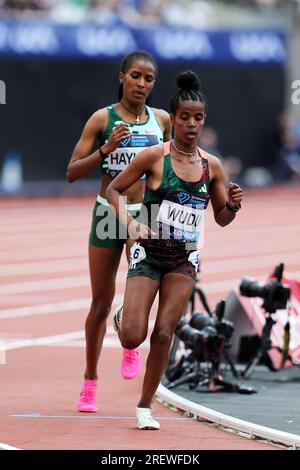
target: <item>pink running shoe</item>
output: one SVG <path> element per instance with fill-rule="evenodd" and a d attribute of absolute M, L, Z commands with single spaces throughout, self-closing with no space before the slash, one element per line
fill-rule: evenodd
<path fill-rule="evenodd" d="M 123 349 L 123 359 L 121 365 L 121 374 L 124 379 L 128 380 L 133 379 L 137 376 L 140 371 L 141 367 L 141 358 L 140 360 L 138 349 Z M 123 309 L 123 304 L 117 306 L 113 313 L 113 327 L 116 332 L 119 330 L 122 321 Z"/>
<path fill-rule="evenodd" d="M 121 365 L 121 374 L 123 378 L 127 380 L 134 379 L 139 373 L 141 369 L 141 360 L 139 354 L 138 349 L 123 349 L 123 359 Z"/>
<path fill-rule="evenodd" d="M 77 404 L 77 411 L 82 412 L 97 412 L 96 395 L 97 384 L 97 380 L 84 380 L 84 381 L 81 394 L 79 400 Z"/>

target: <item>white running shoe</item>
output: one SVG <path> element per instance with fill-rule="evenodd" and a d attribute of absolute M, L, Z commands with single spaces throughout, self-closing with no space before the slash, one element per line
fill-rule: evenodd
<path fill-rule="evenodd" d="M 117 306 L 113 312 L 112 316 L 113 326 L 114 329 L 117 333 L 120 328 L 121 323 L 122 319 L 123 309 L 123 304 Z"/>
<path fill-rule="evenodd" d="M 152 413 L 150 408 L 143 408 L 137 407 L 136 409 L 137 425 L 138 429 L 143 430 L 156 430 L 160 429 L 160 423 L 157 421 L 152 417 Z"/>

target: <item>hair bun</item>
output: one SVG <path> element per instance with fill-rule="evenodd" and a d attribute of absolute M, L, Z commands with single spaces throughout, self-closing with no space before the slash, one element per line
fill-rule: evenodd
<path fill-rule="evenodd" d="M 200 89 L 201 85 L 201 81 L 198 76 L 197 74 L 190 70 L 188 70 L 181 72 L 177 77 L 177 87 L 185 91 L 197 91 Z"/>

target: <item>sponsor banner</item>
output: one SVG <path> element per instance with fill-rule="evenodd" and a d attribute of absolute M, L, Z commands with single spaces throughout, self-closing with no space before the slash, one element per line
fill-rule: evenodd
<path fill-rule="evenodd" d="M 10 56 L 21 57 L 25 56 L 50 58 L 110 59 L 119 58 L 134 50 L 144 49 L 150 52 L 160 61 L 176 61 L 185 60 L 211 63 L 270 64 L 285 64 L 287 57 L 286 35 L 283 31 L 270 29 L 226 30 L 205 30 L 186 28 L 158 27 L 150 27 L 145 29 L 131 28 L 124 24 L 118 23 L 104 27 L 95 23 L 85 23 L 65 25 L 50 22 L 30 21 L 0 20 L 0 56 Z"/>

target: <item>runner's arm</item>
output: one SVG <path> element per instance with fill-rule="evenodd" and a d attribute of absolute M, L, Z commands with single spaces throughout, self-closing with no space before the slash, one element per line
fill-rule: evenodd
<path fill-rule="evenodd" d="M 157 146 L 150 147 L 141 152 L 109 185 L 106 191 L 106 198 L 115 211 L 117 217 L 119 218 L 120 222 L 126 226 L 134 222 L 134 219 L 126 209 L 124 199 L 121 195 L 124 192 L 136 182 L 137 182 L 143 174 L 151 174 L 154 165 L 162 155 L 162 147 L 157 145 Z"/>
<path fill-rule="evenodd" d="M 236 212 L 230 211 L 225 203 L 228 203 L 233 208 L 238 208 L 243 198 L 243 192 L 237 183 L 230 182 L 226 189 L 225 184 L 225 176 L 223 167 L 220 161 L 216 157 L 212 157 L 211 164 L 213 176 L 209 186 L 209 191 L 213 208 L 215 221 L 221 226 L 225 226 L 232 222 L 236 216 Z"/>

